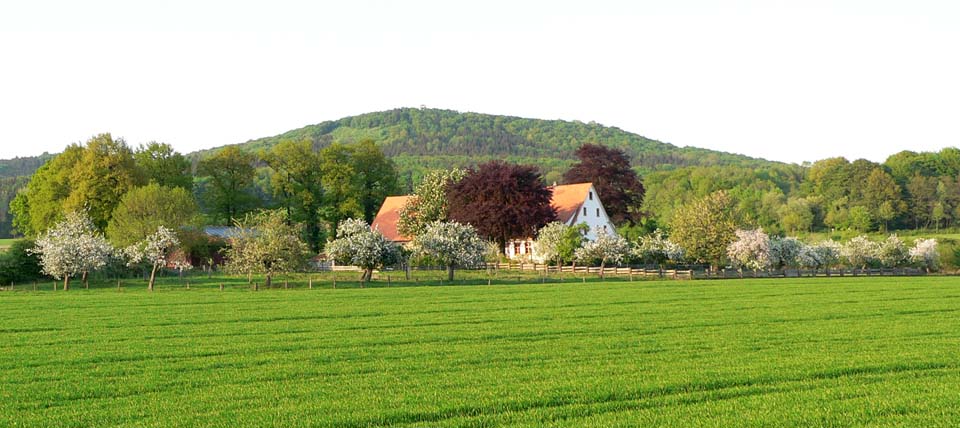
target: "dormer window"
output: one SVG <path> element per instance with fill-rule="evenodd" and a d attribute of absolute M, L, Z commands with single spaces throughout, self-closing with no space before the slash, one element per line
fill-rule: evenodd
<path fill-rule="evenodd" d="M 587 208 L 585 207 L 583 207 L 583 216 L 587 217 Z"/>
<path fill-rule="evenodd" d="M 589 193 L 589 200 L 593 200 L 593 193 L 591 190 Z"/>

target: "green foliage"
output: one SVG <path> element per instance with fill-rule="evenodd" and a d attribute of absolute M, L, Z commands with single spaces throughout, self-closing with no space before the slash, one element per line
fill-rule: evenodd
<path fill-rule="evenodd" d="M 460 181 L 466 174 L 465 170 L 457 168 L 449 169 L 435 170 L 428 172 L 420 183 L 415 189 L 412 197 L 399 212 L 398 230 L 402 235 L 412 237 L 420 235 L 428 224 L 438 221 L 443 221 L 447 220 L 449 210 L 448 205 L 447 192 L 450 185 Z"/>
<path fill-rule="evenodd" d="M 320 209 L 323 203 L 324 191 L 321 180 L 321 157 L 313 148 L 312 144 L 307 141 L 294 142 L 289 140 L 281 142 L 261 156 L 271 168 L 271 184 L 274 195 L 288 212 L 292 221 L 304 224 L 305 240 L 314 252 L 318 252 L 321 246 Z"/>
<path fill-rule="evenodd" d="M 694 202 L 686 205 L 677 210 L 670 224 L 670 238 L 683 249 L 687 260 L 699 263 L 708 263 L 715 267 L 720 266 L 726 256 L 727 248 L 737 238 L 735 233 L 740 223 L 740 215 L 736 210 L 732 200 L 726 192 L 718 191 Z"/>
<path fill-rule="evenodd" d="M 198 175 L 207 177 L 202 194 L 203 205 L 204 210 L 214 223 L 228 224 L 254 209 L 258 204 L 258 200 L 254 195 L 253 182 L 255 157 L 251 154 L 242 151 L 236 146 L 229 146 L 200 162 L 198 170 Z"/>
<path fill-rule="evenodd" d="M 198 225 L 198 208 L 192 194 L 181 187 L 170 188 L 154 183 L 134 189 L 126 193 L 112 215 L 112 219 L 106 229 L 106 234 L 111 243 L 120 248 L 125 247 L 139 241 L 156 232 L 158 227 L 162 226 L 174 230 L 178 230 L 185 227 Z"/>
<path fill-rule="evenodd" d="M 555 261 L 558 266 L 572 261 L 576 250 L 582 246 L 585 240 L 585 236 L 589 231 L 589 226 L 583 223 L 579 223 L 573 226 L 569 226 L 561 222 L 554 221 L 549 223 L 539 230 L 535 244 L 537 253 L 541 255 L 547 262 L 551 261 Z"/>
<path fill-rule="evenodd" d="M 86 210 L 91 219 L 99 230 L 104 230 L 111 219 L 114 210 L 125 193 L 143 183 L 143 178 L 134 161 L 133 152 L 122 139 L 113 139 L 110 134 L 101 134 L 88 141 L 81 157 L 74 166 L 70 180 L 71 192 L 63 202 L 62 209 L 66 211 Z M 30 198 L 31 203 L 36 199 Z"/>
<path fill-rule="evenodd" d="M 227 266 L 231 271 L 246 274 L 261 273 L 266 276 L 265 286 L 270 287 L 273 275 L 279 272 L 288 272 L 297 271 L 305 265 L 309 254 L 307 245 L 301 240 L 301 225 L 291 223 L 283 210 L 270 210 L 247 214 L 242 220 L 235 220 L 235 227 L 239 232 L 230 239 L 230 246 L 226 251 Z"/>
<path fill-rule="evenodd" d="M 191 172 L 191 163 L 185 156 L 175 151 L 169 144 L 163 143 L 151 142 L 139 147 L 134 154 L 135 162 L 142 173 L 146 182 L 169 187 L 178 187 L 188 190 L 192 188 L 193 180 Z"/>
<path fill-rule="evenodd" d="M 400 259 L 400 253 L 397 247 L 389 241 L 378 231 L 371 230 L 369 224 L 359 219 L 348 219 L 341 223 L 337 231 L 337 238 L 327 244 L 326 249 L 327 255 L 340 265 L 355 266 L 364 269 L 360 281 L 369 282 L 372 278 L 373 270 L 398 263 Z"/>
<path fill-rule="evenodd" d="M 42 277 L 40 262 L 38 256 L 31 251 L 35 248 L 35 242 L 28 239 L 20 239 L 15 241 L 4 251 L 0 251 L 0 285 L 7 285 L 11 283 L 17 283 L 29 280 L 34 280 Z"/>

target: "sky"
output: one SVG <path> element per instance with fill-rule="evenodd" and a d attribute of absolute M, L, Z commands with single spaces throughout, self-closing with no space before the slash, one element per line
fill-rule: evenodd
<path fill-rule="evenodd" d="M 67 145 L 106 131 L 134 145 L 151 141 L 167 142 L 183 153 L 277 134 L 307 125 L 368 112 L 419 106 L 544 119 L 593 121 L 677 145 L 700 147 L 795 163 L 839 156 L 879 161 L 901 150 L 934 151 L 960 142 L 960 2 L 924 0 L 900 1 L 709 1 L 705 0 L 625 1 L 335 1 L 43 1 L 0 0 L 0 159 L 60 151 Z"/>

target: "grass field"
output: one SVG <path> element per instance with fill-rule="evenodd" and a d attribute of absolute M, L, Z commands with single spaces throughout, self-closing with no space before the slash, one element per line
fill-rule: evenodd
<path fill-rule="evenodd" d="M 19 239 L 0 239 L 0 252 L 4 251 L 10 247 L 13 243 L 14 242 L 18 240 Z"/>
<path fill-rule="evenodd" d="M 0 426 L 51 427 L 124 426 L 170 427 L 305 426 L 354 427 L 395 426 L 686 426 L 957 426 L 960 419 L 960 277 L 669 281 L 381 288 L 248 291 L 240 288 L 145 291 L 100 289 L 65 292 L 0 292 Z"/>

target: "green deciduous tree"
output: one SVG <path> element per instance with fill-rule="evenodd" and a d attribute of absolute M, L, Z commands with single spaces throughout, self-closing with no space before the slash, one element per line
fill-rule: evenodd
<path fill-rule="evenodd" d="M 549 223 L 538 231 L 535 243 L 536 252 L 547 261 L 555 261 L 558 268 L 562 265 L 564 261 L 569 261 L 573 259 L 575 251 L 582 246 L 585 240 L 585 236 L 590 227 L 582 223 L 572 226 L 567 225 L 561 222 L 554 221 Z"/>
<path fill-rule="evenodd" d="M 296 142 L 285 139 L 262 156 L 272 170 L 271 182 L 275 196 L 285 207 L 291 220 L 304 224 L 305 240 L 313 252 L 318 252 L 322 242 L 320 216 L 320 211 L 324 196 L 320 156 L 309 141 Z"/>
<path fill-rule="evenodd" d="M 203 195 L 205 211 L 213 221 L 228 224 L 258 206 L 258 201 L 253 193 L 254 163 L 255 157 L 251 154 L 242 151 L 236 146 L 227 146 L 208 158 L 200 162 L 198 169 L 198 175 L 206 177 Z"/>
<path fill-rule="evenodd" d="M 168 143 L 151 142 L 145 145 L 140 145 L 134 154 L 134 158 L 137 166 L 141 171 L 146 182 L 168 187 L 178 187 L 188 190 L 192 189 L 193 181 L 191 170 L 191 162 L 181 154 L 175 151 Z"/>
<path fill-rule="evenodd" d="M 198 224 L 198 208 L 192 194 L 181 187 L 168 187 L 154 183 L 134 189 L 125 194 L 114 212 L 106 230 L 106 235 L 114 245 L 122 248 L 144 239 L 157 231 L 160 226 L 173 230 L 179 230 L 187 226 L 194 226 Z"/>
<path fill-rule="evenodd" d="M 87 142 L 87 146 L 74 168 L 70 178 L 71 192 L 62 205 L 65 211 L 85 210 L 99 230 L 105 230 L 114 210 L 125 193 L 143 183 L 143 178 L 134 161 L 133 152 L 122 139 L 113 139 L 110 134 L 100 134 Z"/>
<path fill-rule="evenodd" d="M 732 200 L 726 192 L 719 191 L 681 207 L 676 212 L 670 224 L 671 239 L 684 249 L 687 259 L 700 263 L 709 263 L 714 267 L 719 267 L 726 255 L 726 249 L 736 238 L 735 232 L 740 221 Z"/>

